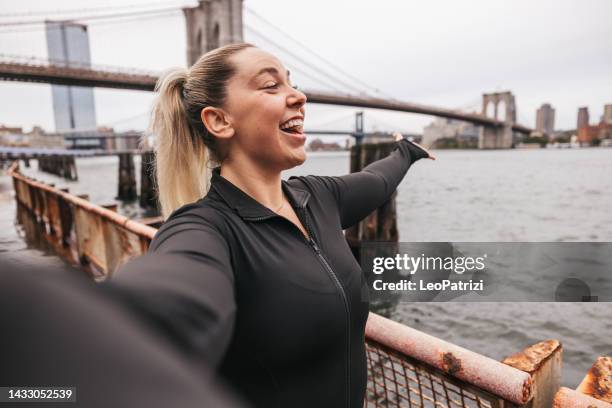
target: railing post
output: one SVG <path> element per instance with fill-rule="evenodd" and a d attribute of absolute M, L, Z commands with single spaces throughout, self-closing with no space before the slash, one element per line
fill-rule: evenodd
<path fill-rule="evenodd" d="M 528 406 L 532 408 L 548 408 L 552 406 L 554 397 L 560 386 L 562 363 L 562 346 L 560 342 L 556 340 L 547 340 L 531 346 L 520 352 L 505 358 L 502 362 L 508 365 L 530 374 L 532 381 L 533 398 Z"/>
<path fill-rule="evenodd" d="M 600 356 L 593 365 L 576 390 L 581 393 L 588 395 L 596 399 L 612 404 L 612 357 L 608 356 Z"/>

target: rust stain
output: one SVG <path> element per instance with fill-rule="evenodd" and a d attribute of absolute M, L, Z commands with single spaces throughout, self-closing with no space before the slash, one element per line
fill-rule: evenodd
<path fill-rule="evenodd" d="M 461 360 L 456 357 L 450 352 L 446 352 L 442 354 L 442 366 L 443 370 L 450 374 L 454 376 L 462 370 Z"/>
<path fill-rule="evenodd" d="M 526 403 L 531 398 L 533 389 L 533 381 L 531 377 L 529 377 L 524 383 L 523 385 L 522 394 L 523 401 Z"/>
<path fill-rule="evenodd" d="M 131 257 L 144 253 L 157 230 L 151 227 L 131 220 L 126 217 L 71 194 L 66 189 L 58 189 L 53 186 L 28 177 L 20 173 L 17 162 L 13 162 L 8 173 L 12 177 L 18 209 L 17 217 L 20 224 L 25 225 L 28 238 L 43 241 L 54 249 L 60 256 L 76 266 L 80 265 L 97 280 L 113 272 L 116 267 Z M 133 241 L 138 245 L 132 245 Z"/>
<path fill-rule="evenodd" d="M 552 339 L 543 341 L 533 345 L 520 352 L 505 358 L 502 362 L 507 365 L 511 366 L 527 373 L 533 373 L 538 370 L 541 365 L 556 351 L 561 348 L 561 343 L 557 340 Z"/>
<path fill-rule="evenodd" d="M 577 390 L 583 393 L 605 402 L 612 403 L 612 357 L 599 357 L 593 365 L 579 386 Z"/>

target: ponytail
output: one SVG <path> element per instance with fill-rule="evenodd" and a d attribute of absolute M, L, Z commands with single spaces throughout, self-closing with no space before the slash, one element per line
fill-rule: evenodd
<path fill-rule="evenodd" d="M 239 43 L 224 46 L 205 53 L 190 69 L 175 68 L 165 72 L 158 81 L 156 87 L 158 95 L 153 108 L 150 130 L 157 139 L 155 144 L 156 158 L 155 169 L 157 181 L 157 192 L 163 218 L 167 219 L 172 212 L 183 205 L 194 202 L 206 195 L 209 189 L 212 167 L 220 165 L 222 158 L 216 137 L 208 132 L 201 119 L 201 110 L 207 106 L 222 107 L 226 97 L 226 84 L 235 72 L 235 67 L 229 62 L 229 56 L 253 45 L 246 43 Z"/>
<path fill-rule="evenodd" d="M 189 122 L 182 100 L 183 89 L 188 73 L 187 69 L 181 68 L 176 68 L 165 72 L 157 83 L 156 89 L 159 93 L 153 109 L 151 128 L 152 133 L 157 136 L 155 147 L 156 156 L 155 169 L 157 184 L 158 198 L 164 220 L 176 209 L 186 204 L 196 201 L 207 193 L 209 187 L 210 173 L 207 164 L 209 157 L 208 149 L 203 143 L 198 141 Z"/>

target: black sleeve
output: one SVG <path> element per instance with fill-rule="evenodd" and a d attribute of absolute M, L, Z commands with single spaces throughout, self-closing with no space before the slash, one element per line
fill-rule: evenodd
<path fill-rule="evenodd" d="M 183 214 L 167 221 L 154 237 L 148 253 L 127 263 L 117 271 L 109 283 L 115 293 L 156 330 L 160 332 L 177 349 L 192 361 L 200 361 L 213 368 L 217 367 L 229 345 L 234 326 L 236 308 L 233 275 L 228 244 L 217 228 L 201 217 L 191 214 Z"/>
<path fill-rule="evenodd" d="M 76 403 L 57 402 L 12 404 L 17 407 L 126 408 L 140 407 L 159 408 L 245 407 L 246 403 L 238 401 L 239 395 L 219 378 L 205 362 L 188 360 L 157 331 L 153 330 L 122 301 L 116 301 L 110 289 L 102 287 L 85 276 L 83 272 L 67 266 L 54 266 L 12 262 L 0 257 L 0 321 L 3 325 L 0 340 L 0 385 L 29 387 L 40 386 L 68 386 L 76 388 Z M 170 259 L 151 254 L 141 258 L 130 266 L 153 267 L 153 274 L 161 271 Z M 125 271 L 146 274 L 148 270 Z"/>
<path fill-rule="evenodd" d="M 332 193 L 336 201 L 341 221 L 342 229 L 348 228 L 364 218 L 387 201 L 404 177 L 411 165 L 420 159 L 429 157 L 428 152 L 406 139 L 400 139 L 390 154 L 386 157 L 371 163 L 360 171 L 341 176 L 317 176 Z"/>

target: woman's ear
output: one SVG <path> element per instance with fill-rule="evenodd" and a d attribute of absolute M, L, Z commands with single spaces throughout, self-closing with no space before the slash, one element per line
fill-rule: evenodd
<path fill-rule="evenodd" d="M 235 134 L 234 129 L 230 122 L 227 114 L 221 109 L 209 106 L 202 109 L 201 114 L 201 119 L 207 130 L 215 136 L 224 139 L 229 139 Z"/>

